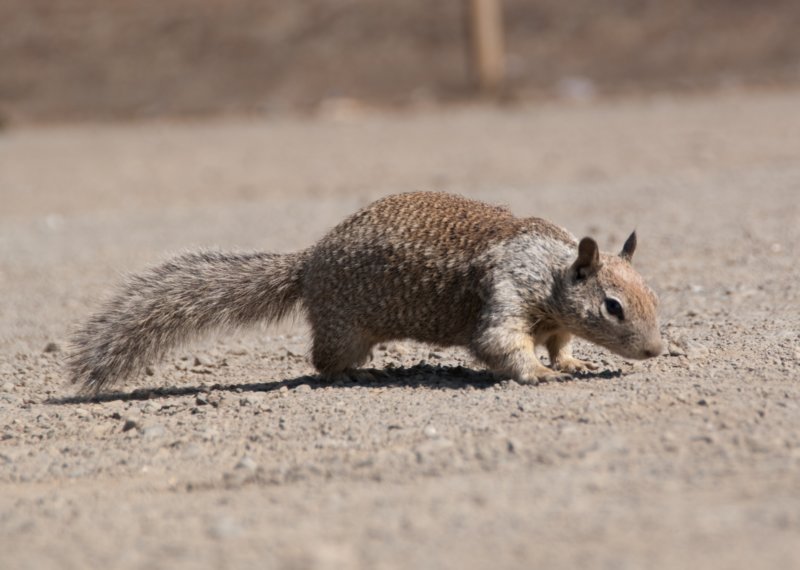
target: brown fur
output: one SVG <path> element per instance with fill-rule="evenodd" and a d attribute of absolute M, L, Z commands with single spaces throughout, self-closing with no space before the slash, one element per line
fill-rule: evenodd
<path fill-rule="evenodd" d="M 206 253 L 186 255 L 136 277 L 76 334 L 70 364 L 71 378 L 93 392 L 124 379 L 170 347 L 209 328 L 278 319 L 299 303 L 309 318 L 313 333 L 312 364 L 327 377 L 346 372 L 363 363 L 376 343 L 393 339 L 410 339 L 442 345 L 464 345 L 493 368 L 522 382 L 535 382 L 559 375 L 539 362 L 534 353 L 535 344 L 547 345 L 553 366 L 572 372 L 592 366 L 571 357 L 570 340 L 575 333 L 630 357 L 639 358 L 661 351 L 654 296 L 628 262 L 637 241 L 631 236 L 625 258 L 597 254 L 593 240 L 586 243 L 592 256 L 576 274 L 577 240 L 566 231 L 540 218 L 518 219 L 506 209 L 443 193 L 410 193 L 383 198 L 349 217 L 308 250 L 295 254 L 232 254 Z M 624 322 L 614 322 L 601 310 L 607 290 L 613 291 L 630 315 Z"/>

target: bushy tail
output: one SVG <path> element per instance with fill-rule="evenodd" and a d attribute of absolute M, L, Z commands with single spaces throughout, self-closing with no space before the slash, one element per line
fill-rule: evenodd
<path fill-rule="evenodd" d="M 123 380 L 159 358 L 169 349 L 193 336 L 213 328 L 239 326 L 261 321 L 277 320 L 287 315 L 300 300 L 303 254 L 274 254 L 266 253 L 234 254 L 211 252 L 200 252 L 180 256 L 141 274 L 130 277 L 117 294 L 74 335 L 67 366 L 71 381 L 80 384 L 85 393 L 94 393 Z"/>

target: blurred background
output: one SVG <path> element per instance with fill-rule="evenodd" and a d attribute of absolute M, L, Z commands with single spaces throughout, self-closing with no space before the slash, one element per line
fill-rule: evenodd
<path fill-rule="evenodd" d="M 7 122 L 25 122 L 253 113 L 264 114 L 326 111 L 333 107 L 426 105 L 468 100 L 480 93 L 471 13 L 475 0 L 426 1 L 422 0 L 307 0 L 299 2 L 253 0 L 1 0 L 0 5 L 0 116 Z M 800 3 L 794 0 L 570 0 L 505 0 L 502 4 L 502 79 L 492 86 L 492 95 L 504 100 L 556 97 L 582 100 L 600 95 L 668 90 L 690 90 L 800 83 Z"/>

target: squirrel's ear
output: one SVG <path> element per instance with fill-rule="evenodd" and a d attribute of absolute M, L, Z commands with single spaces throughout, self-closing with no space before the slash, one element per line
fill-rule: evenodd
<path fill-rule="evenodd" d="M 585 237 L 580 241 L 578 248 L 578 256 L 572 267 L 572 268 L 577 279 L 582 279 L 596 272 L 600 267 L 599 247 L 593 238 Z"/>
<path fill-rule="evenodd" d="M 629 262 L 631 262 L 634 253 L 637 245 L 637 238 L 636 233 L 634 230 L 624 243 L 620 256 L 621 258 Z"/>

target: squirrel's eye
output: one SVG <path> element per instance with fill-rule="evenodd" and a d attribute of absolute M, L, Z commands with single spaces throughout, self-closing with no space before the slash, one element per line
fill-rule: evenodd
<path fill-rule="evenodd" d="M 619 301 L 613 298 L 605 298 L 605 306 L 606 310 L 610 315 L 614 316 L 620 320 L 624 320 L 624 314 L 622 306 Z"/>

